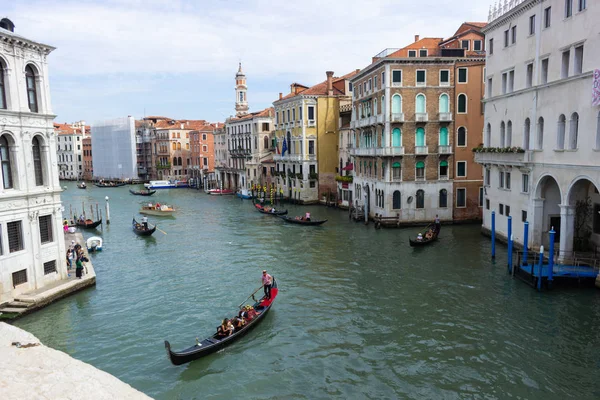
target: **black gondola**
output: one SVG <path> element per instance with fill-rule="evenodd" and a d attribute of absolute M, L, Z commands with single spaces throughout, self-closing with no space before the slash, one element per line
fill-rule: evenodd
<path fill-rule="evenodd" d="M 82 183 L 78 183 L 77 186 L 80 189 L 86 189 L 87 187 L 85 182 L 80 182 Z"/>
<path fill-rule="evenodd" d="M 150 191 L 152 190 L 142 191 L 135 191 L 130 189 L 129 192 L 134 195 L 145 196 L 150 196 L 156 193 L 156 190 Z"/>
<path fill-rule="evenodd" d="M 441 229 L 441 224 L 437 223 L 438 224 L 433 224 L 433 234 L 431 238 L 427 239 L 424 236 L 422 240 L 414 240 L 409 238 L 409 243 L 411 247 L 419 247 L 427 245 L 437 240 L 439 233 Z"/>
<path fill-rule="evenodd" d="M 143 223 L 139 223 L 133 218 L 132 224 L 132 228 L 135 234 L 139 235 L 140 236 L 150 236 L 154 233 L 157 228 L 156 225 L 147 224 L 147 229 L 144 228 Z"/>
<path fill-rule="evenodd" d="M 126 184 L 125 182 L 117 183 L 109 182 L 111 183 L 94 183 L 95 186 L 105 188 L 111 188 L 125 186 Z"/>
<path fill-rule="evenodd" d="M 277 282 L 273 276 L 273 285 L 271 289 L 271 299 L 262 298 L 254 304 L 253 308 L 257 311 L 258 315 L 239 330 L 227 337 L 220 339 L 215 334 L 199 342 L 195 345 L 184 350 L 177 352 L 172 350 L 169 342 L 165 340 L 165 347 L 171 362 L 175 365 L 180 365 L 195 360 L 219 350 L 230 344 L 247 333 L 253 328 L 260 323 L 271 308 L 274 301 L 278 293 Z"/>
<path fill-rule="evenodd" d="M 324 223 L 328 221 L 326 220 L 310 220 L 310 221 L 284 216 L 280 216 L 280 218 L 286 222 L 295 224 L 304 225 L 314 226 L 323 224 Z"/>
<path fill-rule="evenodd" d="M 276 216 L 282 216 L 287 214 L 288 212 L 288 210 L 278 211 L 274 212 L 268 211 L 262 210 L 264 209 L 257 208 L 257 209 L 260 213 L 265 214 Z"/>
<path fill-rule="evenodd" d="M 87 219 L 83 221 L 81 220 L 77 220 L 76 222 L 76 226 L 79 227 L 86 229 L 93 229 L 100 225 L 102 222 L 102 218 L 101 218 L 97 221 L 92 221 L 91 219 Z"/>

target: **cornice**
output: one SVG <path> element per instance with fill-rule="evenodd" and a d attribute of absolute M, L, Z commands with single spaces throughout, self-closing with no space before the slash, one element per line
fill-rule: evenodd
<path fill-rule="evenodd" d="M 523 14 L 527 11 L 531 9 L 536 5 L 546 0 L 526 0 L 526 1 L 518 5 L 504 14 L 489 23 L 483 28 L 482 28 L 481 32 L 487 35 L 487 33 L 517 18 Z"/>

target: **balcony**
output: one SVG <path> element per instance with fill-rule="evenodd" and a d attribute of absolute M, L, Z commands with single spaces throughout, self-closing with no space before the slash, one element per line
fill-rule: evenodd
<path fill-rule="evenodd" d="M 316 161 L 316 154 L 309 154 L 308 156 L 308 160 L 311 161 Z"/>
<path fill-rule="evenodd" d="M 171 164 L 170 163 L 166 163 L 164 164 L 156 164 L 156 168 L 159 170 L 164 169 L 169 169 L 171 168 Z"/>
<path fill-rule="evenodd" d="M 514 151 L 509 151 L 505 149 L 484 148 L 483 151 L 475 152 L 474 155 L 475 162 L 482 164 L 508 165 L 513 166 L 525 166 L 525 164 L 531 162 L 533 157 L 533 151 L 524 151 L 520 150 Z"/>
<path fill-rule="evenodd" d="M 391 118 L 391 122 L 404 122 L 404 114 L 402 113 L 392 113 Z"/>
<path fill-rule="evenodd" d="M 385 147 L 377 148 L 376 151 L 376 155 L 379 156 L 400 156 L 404 155 L 404 147 L 402 146 L 398 146 L 394 147 Z"/>
<path fill-rule="evenodd" d="M 314 127 L 316 126 L 316 122 L 313 118 L 312 120 L 308 120 L 308 127 Z"/>
<path fill-rule="evenodd" d="M 428 120 L 428 113 L 415 113 L 415 121 L 418 122 L 427 122 Z"/>
<path fill-rule="evenodd" d="M 452 146 L 444 146 L 440 145 L 439 147 L 438 145 L 438 154 L 452 154 L 453 151 Z"/>
<path fill-rule="evenodd" d="M 377 116 L 373 115 L 374 116 L 370 116 L 368 120 L 369 121 L 369 125 L 376 125 L 377 123 Z"/>
<path fill-rule="evenodd" d="M 428 153 L 428 146 L 415 146 L 415 154 L 418 155 L 427 155 Z"/>
<path fill-rule="evenodd" d="M 439 121 L 442 122 L 451 122 L 452 120 L 452 113 L 444 113 L 440 112 L 439 115 Z"/>
<path fill-rule="evenodd" d="M 358 120 L 352 120 L 350 123 L 350 125 L 351 129 L 355 129 L 358 128 Z"/>
<path fill-rule="evenodd" d="M 302 155 L 296 154 L 287 154 L 283 156 L 278 154 L 274 154 L 276 155 L 273 155 L 273 160 L 276 161 L 301 161 L 302 159 Z"/>
<path fill-rule="evenodd" d="M 384 114 L 381 114 L 377 115 L 377 124 L 382 125 L 384 124 L 384 118 L 385 118 Z"/>
<path fill-rule="evenodd" d="M 356 148 L 350 149 L 350 154 L 354 156 L 375 156 L 376 154 L 376 148 L 372 147 L 367 148 L 363 147 L 364 148 Z"/>

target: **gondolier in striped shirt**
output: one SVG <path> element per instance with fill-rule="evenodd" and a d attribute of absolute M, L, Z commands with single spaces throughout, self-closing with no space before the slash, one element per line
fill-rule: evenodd
<path fill-rule="evenodd" d="M 273 283 L 272 276 L 268 274 L 266 270 L 262 270 L 262 280 L 265 296 L 266 299 L 270 299 L 271 295 L 271 291 L 272 283 Z"/>

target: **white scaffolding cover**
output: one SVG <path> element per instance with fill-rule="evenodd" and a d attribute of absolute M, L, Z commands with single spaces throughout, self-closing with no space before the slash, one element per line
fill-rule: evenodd
<path fill-rule="evenodd" d="M 91 125 L 93 175 L 95 179 L 138 179 L 137 170 L 136 147 L 134 117 L 126 117 L 98 122 Z"/>

